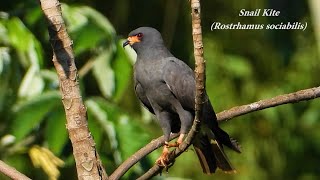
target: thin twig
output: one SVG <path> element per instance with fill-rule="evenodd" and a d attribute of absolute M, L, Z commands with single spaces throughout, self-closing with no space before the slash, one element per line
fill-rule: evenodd
<path fill-rule="evenodd" d="M 0 172 L 1 172 L 12 179 L 17 180 L 32 180 L 26 176 L 18 171 L 14 168 L 8 165 L 7 164 L 0 160 Z"/>
<path fill-rule="evenodd" d="M 292 93 L 277 96 L 269 99 L 263 100 L 249 104 L 240 106 L 234 107 L 228 110 L 218 113 L 217 116 L 218 121 L 225 121 L 235 117 L 243 115 L 252 112 L 264 109 L 281 105 L 290 103 L 294 103 L 298 102 L 312 99 L 317 98 L 320 96 L 320 86 L 308 89 L 302 90 Z"/>
<path fill-rule="evenodd" d="M 124 162 L 109 176 L 109 180 L 115 180 L 119 179 L 134 165 L 144 157 L 146 156 L 153 151 L 164 145 L 164 136 L 162 136 L 158 138 L 153 140 L 148 144 L 136 152 L 131 156 Z M 170 139 L 171 140 L 177 137 L 178 137 L 179 134 L 175 133 L 177 134 L 171 134 Z"/>

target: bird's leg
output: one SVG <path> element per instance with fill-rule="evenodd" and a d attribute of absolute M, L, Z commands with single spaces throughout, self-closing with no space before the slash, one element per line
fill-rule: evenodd
<path fill-rule="evenodd" d="M 179 145 L 182 144 L 184 137 L 186 134 L 182 133 L 179 135 L 179 137 L 176 143 Z"/>
<path fill-rule="evenodd" d="M 180 144 L 182 144 L 184 137 L 186 134 L 181 133 L 179 136 L 178 140 L 174 143 L 168 143 L 166 140 L 165 142 L 162 154 L 161 155 L 156 161 L 156 165 L 157 163 L 160 167 L 161 166 L 167 167 L 169 162 L 169 157 L 170 153 L 169 148 L 172 147 L 179 147 Z"/>
<path fill-rule="evenodd" d="M 167 146 L 170 147 L 179 147 L 180 144 L 182 144 L 184 137 L 186 134 L 182 133 L 181 133 L 178 138 L 178 140 L 174 143 L 167 143 Z"/>
<path fill-rule="evenodd" d="M 170 152 L 169 148 L 172 147 L 171 144 L 168 143 L 170 138 L 171 128 L 171 123 L 170 125 L 171 119 L 171 115 L 169 112 L 163 111 L 156 111 L 155 113 L 163 130 L 164 136 L 165 141 L 163 151 L 160 157 L 157 159 L 156 164 L 158 164 L 160 166 L 168 167 L 169 165 L 169 158 Z"/>

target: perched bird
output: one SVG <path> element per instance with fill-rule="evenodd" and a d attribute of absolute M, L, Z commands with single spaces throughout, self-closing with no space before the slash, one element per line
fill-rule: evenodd
<path fill-rule="evenodd" d="M 183 142 L 184 137 L 189 131 L 193 123 L 195 112 L 195 77 L 191 68 L 182 61 L 174 57 L 165 46 L 161 35 L 156 29 L 149 27 L 141 27 L 130 32 L 126 42 L 123 43 L 123 47 L 129 45 L 134 49 L 137 54 L 137 59 L 134 68 L 134 82 L 135 92 L 137 96 L 142 103 L 149 111 L 155 115 L 163 131 L 165 139 L 165 145 L 162 154 L 157 161 L 157 165 L 167 166 L 168 162 L 169 148 L 174 146 L 176 147 Z M 216 116 L 207 94 L 205 94 L 207 101 L 203 106 L 203 116 L 201 130 L 197 135 L 193 142 L 194 148 L 198 157 L 204 173 L 209 174 L 214 173 L 217 167 L 226 172 L 235 172 L 223 150 L 222 144 L 240 153 L 240 148 L 238 144 L 235 140 L 230 138 L 226 132 L 219 128 Z M 176 143 L 169 143 L 170 132 L 175 133 L 181 132 Z"/>

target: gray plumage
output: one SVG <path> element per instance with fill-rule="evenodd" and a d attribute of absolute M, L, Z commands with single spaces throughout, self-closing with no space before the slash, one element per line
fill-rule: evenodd
<path fill-rule="evenodd" d="M 155 29 L 148 27 L 141 27 L 129 33 L 129 37 L 138 37 L 137 42 L 126 42 L 124 45 L 130 44 L 137 54 L 137 60 L 134 66 L 134 85 L 136 94 L 139 99 L 148 110 L 155 115 L 163 131 L 166 141 L 169 141 L 170 132 L 179 132 L 185 134 L 189 131 L 192 125 L 194 117 L 195 95 L 195 79 L 193 70 L 182 61 L 174 57 L 165 46 L 160 33 Z M 205 95 L 208 100 L 203 107 L 203 115 L 201 132 L 198 134 L 193 143 L 195 149 L 200 161 L 202 168 L 205 173 L 214 173 L 217 167 L 229 172 L 234 170 L 223 151 L 222 145 L 225 145 L 234 150 L 240 153 L 240 149 L 236 141 L 230 138 L 228 134 L 219 128 L 213 108 L 207 95 Z"/>

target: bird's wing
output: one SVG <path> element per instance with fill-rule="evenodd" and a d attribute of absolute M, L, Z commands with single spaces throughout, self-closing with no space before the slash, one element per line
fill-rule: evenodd
<path fill-rule="evenodd" d="M 172 57 L 170 59 L 166 61 L 166 65 L 164 67 L 163 79 L 170 90 L 179 101 L 184 108 L 186 109 L 193 110 L 194 108 L 195 86 L 195 79 L 194 74 L 191 68 L 182 61 L 176 58 Z"/>
<path fill-rule="evenodd" d="M 135 82 L 135 90 L 136 96 L 137 96 L 144 106 L 145 107 L 152 113 L 154 114 L 153 108 L 152 107 L 140 83 L 136 81 Z"/>
<path fill-rule="evenodd" d="M 194 110 L 195 102 L 194 97 L 195 99 L 195 79 L 194 74 L 190 67 L 180 60 L 175 58 L 171 58 L 170 60 L 166 62 L 166 66 L 164 66 L 164 71 L 163 78 L 165 82 L 171 91 L 179 101 L 182 106 L 187 110 Z M 209 99 L 203 106 L 203 121 L 206 126 L 215 134 L 216 138 L 220 143 L 225 145 L 238 152 L 240 152 L 240 147 L 236 141 L 230 138 L 228 134 L 219 128 L 215 113 Z"/>

